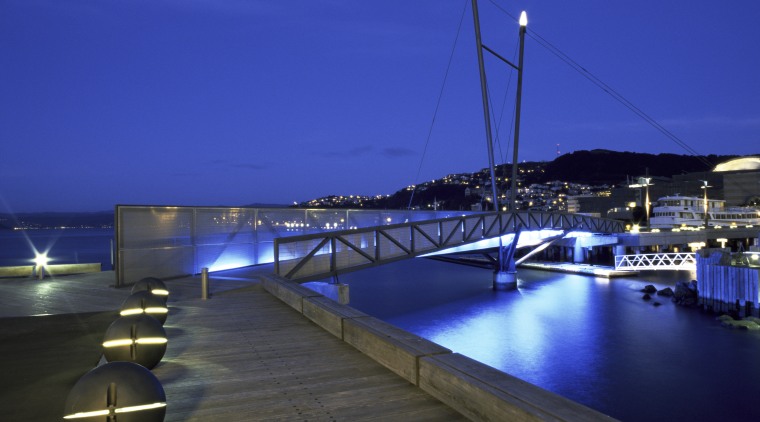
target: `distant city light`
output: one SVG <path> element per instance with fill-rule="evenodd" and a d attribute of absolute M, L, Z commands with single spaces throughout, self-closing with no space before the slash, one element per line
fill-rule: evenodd
<path fill-rule="evenodd" d="M 706 243 L 704 242 L 691 242 L 693 243 L 688 243 L 688 245 L 692 250 L 693 251 L 700 249 L 706 246 Z"/>

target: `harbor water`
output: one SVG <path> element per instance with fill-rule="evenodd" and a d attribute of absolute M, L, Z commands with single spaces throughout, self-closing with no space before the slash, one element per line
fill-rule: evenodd
<path fill-rule="evenodd" d="M 4 230 L 0 230 L 0 266 L 14 266 L 33 265 L 36 253 L 46 253 L 52 264 L 95 263 L 101 263 L 102 270 L 111 270 L 111 244 L 114 237 L 114 231 L 110 228 L 98 228 L 76 229 L 65 229 Z"/>
<path fill-rule="evenodd" d="M 340 282 L 350 284 L 351 306 L 465 355 L 624 421 L 724 420 L 753 419 L 760 417 L 760 407 L 756 400 L 760 391 L 760 333 L 726 329 L 715 320 L 716 315 L 693 308 L 678 307 L 667 298 L 656 296 L 650 301 L 643 300 L 641 289 L 651 283 L 659 289 L 674 285 L 677 280 L 688 280 L 694 275 L 687 272 L 650 272 L 627 278 L 606 279 L 587 276 L 520 269 L 518 291 L 492 291 L 490 270 L 424 259 L 413 259 L 341 276 Z"/>

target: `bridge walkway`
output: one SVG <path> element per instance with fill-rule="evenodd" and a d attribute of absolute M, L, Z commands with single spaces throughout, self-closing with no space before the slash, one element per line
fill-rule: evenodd
<path fill-rule="evenodd" d="M 622 233 L 625 227 L 621 221 L 575 214 L 555 212 L 536 212 L 526 211 L 510 213 L 481 213 L 435 220 L 409 222 L 405 223 L 278 238 L 274 239 L 275 274 L 293 281 L 302 282 L 328 278 L 339 274 L 410 258 L 513 233 L 519 230 L 527 231 L 540 230 L 582 230 L 597 233 Z"/>

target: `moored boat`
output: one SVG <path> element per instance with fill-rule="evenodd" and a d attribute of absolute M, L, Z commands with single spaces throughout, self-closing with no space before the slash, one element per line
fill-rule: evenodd
<path fill-rule="evenodd" d="M 760 225 L 760 210 L 749 207 L 725 207 L 725 200 L 713 199 L 707 199 L 707 220 L 705 216 L 705 203 L 703 198 L 676 195 L 659 198 L 655 205 L 649 222 L 651 228 L 661 228 L 694 227 L 705 226 L 705 220 L 708 226 L 737 226 Z"/>

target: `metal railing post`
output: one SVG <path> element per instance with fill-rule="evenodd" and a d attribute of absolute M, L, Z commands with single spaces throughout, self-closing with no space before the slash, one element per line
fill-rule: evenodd
<path fill-rule="evenodd" d="M 280 263 L 279 254 L 280 242 L 280 238 L 275 237 L 273 240 L 274 240 L 273 244 L 274 264 L 274 273 L 279 276 L 281 275 L 280 272 Z"/>
<path fill-rule="evenodd" d="M 208 299 L 209 295 L 209 282 L 208 269 L 207 267 L 203 267 L 201 273 L 201 298 L 204 300 Z"/>

